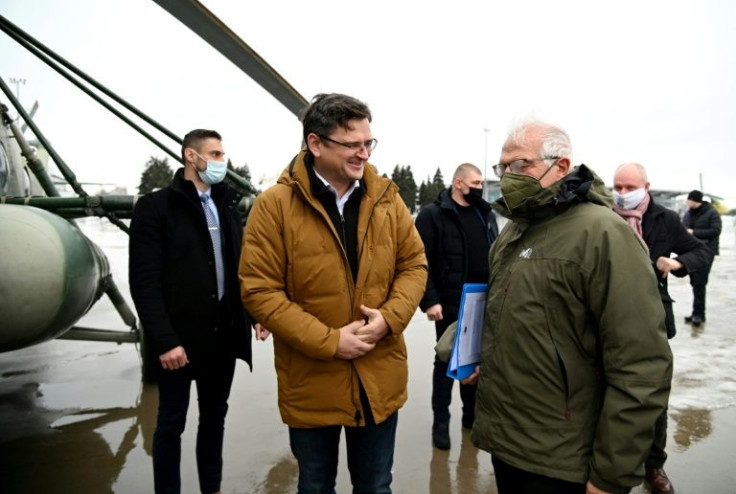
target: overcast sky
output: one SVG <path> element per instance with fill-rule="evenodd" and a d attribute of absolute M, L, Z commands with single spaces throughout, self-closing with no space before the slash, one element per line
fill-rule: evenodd
<path fill-rule="evenodd" d="M 617 164 L 637 160 L 647 167 L 652 188 L 697 189 L 701 172 L 705 191 L 729 198 L 735 197 L 736 96 L 736 2 L 725 0 L 658 1 L 485 1 L 421 2 L 267 1 L 209 0 L 202 2 L 285 77 L 307 99 L 320 92 L 345 92 L 368 103 L 374 115 L 372 130 L 379 143 L 370 161 L 389 175 L 396 164 L 411 165 L 417 184 L 440 167 L 447 180 L 457 165 L 468 160 L 491 174 L 510 123 L 532 115 L 560 125 L 571 133 L 575 163 L 586 163 L 609 184 Z M 196 126 L 214 128 L 223 133 L 225 150 L 236 165 L 249 164 L 255 183 L 270 184 L 300 147 L 301 126 L 296 118 L 249 78 L 151 0 L 0 0 L 0 13 L 176 133 L 182 135 Z M 10 77 L 26 79 L 18 88 L 24 106 L 40 101 L 37 123 L 82 181 L 119 183 L 134 191 L 149 155 L 165 156 L 5 35 L 0 33 L 0 75 L 8 82 Z"/>

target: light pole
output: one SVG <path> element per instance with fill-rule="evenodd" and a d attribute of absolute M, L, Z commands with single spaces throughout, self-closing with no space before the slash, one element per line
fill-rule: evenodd
<path fill-rule="evenodd" d="M 22 83 L 24 86 L 26 82 L 26 78 L 18 78 L 10 77 L 9 80 L 11 84 L 15 84 L 16 86 L 16 98 L 19 102 L 19 87 Z"/>
<path fill-rule="evenodd" d="M 491 129 L 487 128 L 483 128 L 484 136 L 484 160 L 483 183 L 483 192 L 484 200 L 488 201 L 487 194 L 487 189 L 488 189 L 487 185 L 488 181 L 487 174 L 487 163 L 488 159 L 487 155 L 488 147 L 488 135 Z"/>

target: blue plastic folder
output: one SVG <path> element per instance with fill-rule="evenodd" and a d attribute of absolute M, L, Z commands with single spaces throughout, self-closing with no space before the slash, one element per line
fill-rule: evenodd
<path fill-rule="evenodd" d="M 463 287 L 454 343 L 449 362 L 447 376 L 458 380 L 465 379 L 474 373 L 476 365 L 480 362 L 480 343 L 485 311 L 485 304 L 488 288 L 488 284 L 474 284 L 466 283 Z"/>

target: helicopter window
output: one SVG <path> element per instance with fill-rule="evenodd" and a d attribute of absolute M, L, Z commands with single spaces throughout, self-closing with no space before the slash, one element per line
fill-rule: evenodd
<path fill-rule="evenodd" d="M 8 164 L 8 158 L 4 146 L 0 143 L 0 194 L 4 194 L 5 187 L 7 180 L 9 167 Z"/>

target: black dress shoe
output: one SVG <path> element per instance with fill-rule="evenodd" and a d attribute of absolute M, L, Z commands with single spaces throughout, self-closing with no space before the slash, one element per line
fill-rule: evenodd
<path fill-rule="evenodd" d="M 662 468 L 646 468 L 645 480 L 650 486 L 652 494 L 674 494 L 675 490 L 665 472 Z"/>
<path fill-rule="evenodd" d="M 692 316 L 685 316 L 684 321 L 685 319 L 685 323 L 690 324 L 692 321 Z"/>
<path fill-rule="evenodd" d="M 441 422 L 437 422 L 433 424 L 432 431 L 432 441 L 435 448 L 442 450 L 449 450 L 450 448 L 449 423 Z"/>
<path fill-rule="evenodd" d="M 705 322 L 705 318 L 700 316 L 694 315 L 693 315 L 691 319 L 691 324 L 696 327 L 701 325 L 701 324 Z"/>

